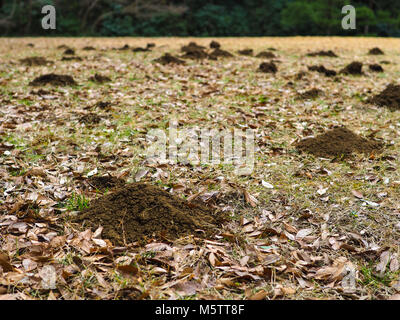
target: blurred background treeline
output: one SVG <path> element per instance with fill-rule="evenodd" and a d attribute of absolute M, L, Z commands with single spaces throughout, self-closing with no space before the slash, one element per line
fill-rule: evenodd
<path fill-rule="evenodd" d="M 356 1 L 344 0 L 181 0 L 58 0 L 51 1 L 41 0 L 0 0 L 0 35 L 5 36 L 171 36 L 278 36 L 305 35 L 353 35 L 388 36 L 395 37 L 400 35 L 400 0 L 360 0 Z M 41 26 L 42 15 L 41 10 L 45 4 L 54 5 L 57 11 L 57 30 L 43 30 Z M 341 21 L 344 16 L 341 12 L 342 6 L 352 4 L 357 10 L 357 30 L 342 30 Z"/>

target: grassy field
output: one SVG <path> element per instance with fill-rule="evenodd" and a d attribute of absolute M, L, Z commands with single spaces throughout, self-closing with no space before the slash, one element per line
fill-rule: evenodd
<path fill-rule="evenodd" d="M 372 299 L 398 298 L 400 291 L 399 262 L 400 216 L 399 187 L 400 111 L 393 111 L 366 103 L 367 99 L 383 90 L 389 83 L 399 83 L 400 43 L 398 39 L 297 37 L 293 38 L 217 38 L 223 49 L 235 54 L 233 58 L 200 61 L 186 60 L 186 65 L 160 65 L 152 61 L 167 52 L 179 57 L 181 46 L 193 41 L 208 47 L 211 38 L 136 38 L 104 39 L 98 38 L 0 39 L 0 299 Z M 128 182 L 140 181 L 159 186 L 180 197 L 188 198 L 200 192 L 216 198 L 215 206 L 228 212 L 230 218 L 216 237 L 205 239 L 188 236 L 172 241 L 148 238 L 148 243 L 128 243 L 123 247 L 116 247 L 96 233 L 71 222 L 71 218 L 101 194 L 88 189 L 86 182 L 88 176 L 107 175 L 124 178 Z M 179 128 L 199 127 L 221 129 L 255 129 L 255 170 L 247 176 L 236 176 L 232 165 L 215 165 L 149 164 L 145 161 L 146 133 L 151 129 L 167 129 L 170 118 L 178 119 Z M 332 160 L 298 152 L 293 144 L 307 136 L 316 135 L 341 124 L 357 134 L 382 140 L 386 145 L 383 153 L 374 155 L 355 154 L 351 157 Z M 323 64 L 326 68 L 338 71 L 354 60 L 364 63 L 364 74 L 359 76 L 343 75 L 328 77 L 307 70 L 307 66 Z M 237 55 L 237 50 L 250 48 L 257 52 L 275 48 L 277 74 L 256 72 L 260 64 L 268 59 Z M 28 84 L 36 77 L 49 73 L 71 75 L 78 84 L 73 86 L 53 86 L 33 87 Z M 47 66 L 25 66 L 18 59 L 40 55 L 55 63 Z M 56 48 L 63 44 L 74 49 L 83 61 L 61 61 L 64 50 Z M 143 47 L 150 42 L 157 44 L 153 51 L 134 53 L 130 50 L 112 50 L 126 45 Z M 51 265 L 55 271 L 56 287 L 43 290 L 43 281 L 50 281 L 43 269 Z M 332 49 L 339 57 L 307 57 L 308 52 Z M 324 93 L 315 99 L 303 99 L 298 95 L 312 88 L 320 89 Z M 112 80 L 102 84 L 88 80 L 98 72 Z M 374 63 L 382 64 L 384 73 L 369 72 L 367 65 Z M 367 54 L 372 47 L 380 47 L 386 54 L 377 56 Z M 97 102 L 111 102 L 111 109 L 99 108 Z M 94 46 L 95 51 L 82 51 L 84 46 Z M 306 72 L 300 80 L 295 76 L 302 71 Z"/>

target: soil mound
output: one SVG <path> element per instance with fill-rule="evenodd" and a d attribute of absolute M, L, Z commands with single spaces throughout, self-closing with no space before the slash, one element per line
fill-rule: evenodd
<path fill-rule="evenodd" d="M 245 50 L 240 50 L 239 49 L 238 54 L 246 56 L 253 56 L 254 52 L 253 53 L 253 49 L 243 49 Z"/>
<path fill-rule="evenodd" d="M 273 73 L 275 74 L 278 70 L 277 66 L 272 62 L 263 62 L 265 63 L 261 63 L 258 70 L 261 72 L 268 73 Z"/>
<path fill-rule="evenodd" d="M 324 75 L 329 77 L 336 76 L 336 71 L 327 69 L 322 65 L 316 65 L 314 66 L 308 66 L 308 70 L 312 71 L 316 71 L 316 72 L 324 74 Z"/>
<path fill-rule="evenodd" d="M 400 85 L 391 84 L 388 86 L 380 93 L 371 98 L 366 102 L 370 103 L 375 104 L 379 106 L 385 106 L 393 110 L 399 110 L 400 108 Z"/>
<path fill-rule="evenodd" d="M 369 55 L 384 55 L 384 53 L 380 48 L 376 47 L 369 50 Z"/>
<path fill-rule="evenodd" d="M 63 61 L 83 61 L 83 59 L 81 57 L 77 56 L 65 56 L 60 60 Z"/>
<path fill-rule="evenodd" d="M 155 47 L 155 44 L 153 43 L 148 43 L 146 47 L 145 48 L 139 47 L 133 48 L 132 51 L 135 52 L 147 52 L 151 51 L 151 48 Z"/>
<path fill-rule="evenodd" d="M 339 57 L 331 50 L 327 50 L 329 51 L 320 51 L 309 53 L 308 52 L 307 56 L 312 57 L 320 56 L 327 57 Z"/>
<path fill-rule="evenodd" d="M 117 178 L 112 176 L 97 176 L 93 177 L 90 177 L 87 181 L 90 186 L 97 190 L 102 191 L 110 190 L 116 188 L 121 187 L 125 185 L 125 181 L 122 179 Z"/>
<path fill-rule="evenodd" d="M 54 64 L 54 62 L 50 61 L 43 57 L 29 57 L 27 58 L 21 59 L 19 60 L 21 64 L 29 66 L 44 66 L 50 64 Z"/>
<path fill-rule="evenodd" d="M 115 49 L 118 50 L 123 51 L 131 49 L 129 48 L 131 47 L 127 44 L 126 43 L 123 47 Z"/>
<path fill-rule="evenodd" d="M 295 80 L 300 80 L 304 78 L 304 77 L 308 75 L 307 74 L 305 71 L 301 71 L 294 75 Z"/>
<path fill-rule="evenodd" d="M 230 52 L 217 48 L 210 53 L 210 57 L 213 59 L 217 59 L 219 57 L 226 58 L 233 57 L 233 56 Z"/>
<path fill-rule="evenodd" d="M 73 49 L 69 48 L 65 50 L 63 54 L 66 55 L 75 55 L 75 51 Z"/>
<path fill-rule="evenodd" d="M 276 58 L 276 55 L 274 53 L 267 51 L 263 51 L 259 53 L 255 56 L 258 58 L 264 58 L 271 59 Z"/>
<path fill-rule="evenodd" d="M 300 151 L 310 153 L 316 156 L 328 158 L 332 157 L 337 157 L 348 156 L 354 152 L 366 154 L 368 155 L 374 152 L 378 152 L 383 148 L 383 144 L 380 142 L 366 139 L 356 134 L 344 127 L 338 127 L 314 138 L 308 138 L 303 140 L 296 144 L 296 148 Z"/>
<path fill-rule="evenodd" d="M 314 99 L 325 93 L 321 90 L 316 88 L 313 88 L 303 93 L 299 94 L 299 97 L 303 99 Z"/>
<path fill-rule="evenodd" d="M 89 81 L 95 82 L 101 84 L 106 83 L 104 82 L 109 82 L 112 80 L 109 77 L 101 75 L 96 73 L 95 75 L 89 78 Z"/>
<path fill-rule="evenodd" d="M 363 74 L 362 69 L 363 64 L 355 61 L 356 62 L 353 62 L 348 65 L 340 71 L 341 74 L 354 75 L 361 75 Z"/>
<path fill-rule="evenodd" d="M 89 208 L 85 209 L 74 221 L 96 228 L 100 225 L 103 227 L 103 237 L 110 239 L 115 245 L 122 245 L 143 239 L 146 237 L 165 237 L 172 240 L 181 236 L 194 234 L 198 236 L 210 236 L 215 232 L 215 228 L 221 224 L 222 219 L 213 215 L 207 208 L 192 204 L 172 195 L 166 191 L 154 186 L 142 183 L 133 183 L 125 186 L 92 202 Z"/>
<path fill-rule="evenodd" d="M 100 101 L 95 104 L 95 107 L 99 108 L 103 110 L 110 110 L 112 109 L 112 105 L 111 102 L 105 101 L 106 102 L 102 101 Z"/>
<path fill-rule="evenodd" d="M 369 65 L 369 70 L 373 72 L 384 72 L 384 70 L 381 65 L 377 64 L 373 64 Z"/>
<path fill-rule="evenodd" d="M 83 116 L 78 120 L 86 124 L 97 124 L 101 122 L 102 118 L 98 115 L 94 113 L 90 113 Z"/>
<path fill-rule="evenodd" d="M 92 46 L 86 46 L 81 50 L 88 51 L 95 51 L 96 49 Z"/>
<path fill-rule="evenodd" d="M 221 47 L 220 43 L 215 41 L 211 41 L 210 46 L 211 49 L 217 49 Z"/>
<path fill-rule="evenodd" d="M 208 54 L 204 51 L 201 49 L 192 49 L 194 50 L 186 51 L 184 55 L 181 56 L 181 58 L 197 60 L 202 60 L 208 58 Z"/>
<path fill-rule="evenodd" d="M 40 76 L 36 78 L 31 82 L 30 81 L 30 85 L 35 86 L 40 86 L 48 84 L 56 86 L 62 86 L 77 85 L 77 84 L 74 79 L 71 76 L 65 75 L 52 74 L 54 73 L 50 74 L 47 74 Z"/>
<path fill-rule="evenodd" d="M 175 57 L 168 53 L 165 53 L 165 55 L 157 59 L 152 60 L 163 65 L 172 64 L 177 64 L 184 65 L 185 63 L 186 62 L 182 60 L 176 57 Z"/>
<path fill-rule="evenodd" d="M 199 50 L 203 50 L 207 49 L 203 46 L 201 46 L 194 42 L 190 42 L 188 45 L 184 46 L 181 47 L 181 51 L 184 52 L 189 52 Z"/>

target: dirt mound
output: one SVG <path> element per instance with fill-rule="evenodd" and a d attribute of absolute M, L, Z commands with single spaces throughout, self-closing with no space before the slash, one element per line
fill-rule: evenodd
<path fill-rule="evenodd" d="M 130 48 L 131 47 L 127 44 L 124 45 L 124 46 L 120 48 L 116 48 L 116 50 L 125 51 L 125 50 L 129 50 Z"/>
<path fill-rule="evenodd" d="M 341 74 L 354 75 L 361 75 L 363 74 L 362 69 L 363 64 L 360 62 L 354 61 L 348 65 L 340 71 Z"/>
<path fill-rule="evenodd" d="M 63 54 L 66 55 L 75 55 L 75 50 L 74 50 L 70 48 L 69 48 L 65 50 Z"/>
<path fill-rule="evenodd" d="M 221 47 L 220 43 L 215 41 L 211 41 L 210 46 L 209 44 L 210 48 L 214 49 L 217 49 Z"/>
<path fill-rule="evenodd" d="M 44 85 L 49 84 L 56 86 L 60 86 L 77 85 L 77 84 L 74 79 L 71 76 L 65 75 L 52 74 L 54 73 L 50 74 L 47 74 L 40 76 L 36 78 L 31 82 L 30 81 L 30 85 L 35 86 L 40 86 Z"/>
<path fill-rule="evenodd" d="M 366 101 L 369 103 L 374 104 L 375 104 L 379 106 L 385 106 L 393 110 L 399 110 L 400 108 L 400 85 L 391 84 L 385 88 L 382 92 Z"/>
<path fill-rule="evenodd" d="M 190 42 L 189 44 L 181 47 L 181 51 L 184 52 L 189 52 L 199 50 L 203 50 L 207 49 L 203 46 L 201 46 L 194 42 Z"/>
<path fill-rule="evenodd" d="M 258 58 L 264 58 L 271 59 L 276 58 L 276 55 L 274 53 L 267 51 L 263 51 L 259 53 L 255 56 Z"/>
<path fill-rule="evenodd" d="M 321 90 L 316 88 L 313 88 L 303 93 L 299 94 L 299 97 L 303 99 L 314 99 L 325 93 Z"/>
<path fill-rule="evenodd" d="M 295 80 L 300 80 L 304 78 L 306 75 L 307 77 L 307 72 L 303 71 L 302 71 L 298 72 L 298 73 L 294 75 Z"/>
<path fill-rule="evenodd" d="M 381 65 L 377 64 L 373 64 L 369 65 L 369 70 L 373 72 L 384 72 L 384 70 Z"/>
<path fill-rule="evenodd" d="M 86 46 L 81 50 L 88 51 L 95 51 L 96 49 L 92 46 Z"/>
<path fill-rule="evenodd" d="M 383 144 L 380 142 L 372 140 L 368 140 L 356 134 L 344 127 L 338 127 L 314 138 L 308 138 L 303 140 L 296 144 L 296 148 L 300 151 L 310 153 L 316 156 L 328 158 L 333 156 L 336 157 L 348 156 L 354 152 L 366 154 L 368 155 L 375 152 L 379 152 L 379 150 L 383 148 Z"/>
<path fill-rule="evenodd" d="M 254 52 L 253 53 L 253 49 L 246 49 L 237 51 L 238 53 L 238 54 L 246 56 L 253 56 Z"/>
<path fill-rule="evenodd" d="M 220 58 L 218 57 L 226 58 L 233 57 L 233 56 L 230 52 L 217 48 L 210 53 L 210 58 L 215 59 Z"/>
<path fill-rule="evenodd" d="M 70 47 L 64 44 L 60 45 L 56 48 L 60 49 L 64 49 L 65 50 L 70 49 Z"/>
<path fill-rule="evenodd" d="M 65 56 L 60 60 L 63 61 L 83 61 L 83 59 L 81 57 L 77 56 Z"/>
<path fill-rule="evenodd" d="M 181 56 L 181 58 L 196 60 L 202 60 L 208 58 L 208 54 L 204 51 L 201 49 L 192 49 L 194 50 L 186 51 L 184 55 Z"/>
<path fill-rule="evenodd" d="M 89 81 L 95 82 L 101 84 L 106 83 L 104 82 L 109 82 L 112 80 L 109 77 L 101 75 L 96 73 L 95 75 L 89 78 Z"/>
<path fill-rule="evenodd" d="M 168 53 L 165 53 L 164 56 L 161 57 L 157 59 L 152 60 L 163 65 L 172 64 L 177 64 L 184 65 L 185 63 L 186 62 L 182 60 L 176 57 L 175 57 Z"/>
<path fill-rule="evenodd" d="M 215 227 L 220 225 L 223 219 L 215 217 L 207 208 L 189 203 L 157 187 L 142 183 L 133 183 L 125 186 L 92 202 L 89 208 L 83 211 L 77 218 L 73 219 L 76 222 L 83 223 L 88 227 L 96 228 L 100 225 L 104 228 L 103 233 L 104 237 L 111 240 L 115 245 L 122 245 L 147 238 L 156 237 L 165 237 L 172 240 L 184 235 L 209 236 L 215 232 Z"/>
<path fill-rule="evenodd" d="M 316 71 L 316 72 L 324 74 L 324 75 L 329 77 L 334 76 L 336 76 L 336 71 L 327 69 L 322 65 L 317 65 L 313 66 L 308 66 L 308 70 L 312 71 Z"/>
<path fill-rule="evenodd" d="M 97 176 L 95 177 L 90 177 L 87 181 L 90 186 L 97 190 L 102 191 L 110 190 L 116 188 L 121 187 L 125 185 L 125 181 L 122 179 L 111 176 Z"/>
<path fill-rule="evenodd" d="M 312 57 L 320 56 L 327 57 L 339 57 L 331 50 L 327 50 L 329 51 L 320 51 L 309 53 L 308 52 L 307 56 Z"/>
<path fill-rule="evenodd" d="M 102 118 L 98 115 L 94 113 L 90 113 L 83 116 L 78 120 L 81 122 L 87 124 L 97 124 L 101 122 Z"/>
<path fill-rule="evenodd" d="M 273 73 L 275 74 L 278 70 L 277 66 L 272 62 L 263 62 L 265 63 L 261 63 L 258 70 L 261 72 L 268 73 Z"/>
<path fill-rule="evenodd" d="M 107 111 L 112 109 L 112 105 L 111 102 L 105 101 L 106 102 L 102 101 L 100 101 L 96 103 L 95 106 L 96 107 Z"/>
<path fill-rule="evenodd" d="M 27 57 L 29 58 L 19 59 L 20 63 L 29 66 L 44 66 L 50 64 L 54 64 L 54 62 L 50 61 L 43 57 Z"/>
<path fill-rule="evenodd" d="M 376 47 L 369 50 L 369 55 L 384 55 L 384 53 L 380 48 Z"/>

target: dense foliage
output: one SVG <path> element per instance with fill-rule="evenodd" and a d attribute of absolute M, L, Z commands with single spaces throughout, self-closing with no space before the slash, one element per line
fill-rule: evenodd
<path fill-rule="evenodd" d="M 356 1 L 340 0 L 213 0 L 134 0 L 71 0 L 67 1 L 55 0 L 51 1 L 41 0 L 0 0 L 0 34 L 10 36 L 38 35 L 95 36 L 250 36 L 297 35 L 359 35 L 400 36 L 400 1 L 380 0 L 360 0 Z M 43 30 L 41 26 L 42 13 L 41 8 L 48 3 L 54 5 L 57 10 L 57 30 Z M 342 15 L 341 10 L 345 4 L 352 4 L 357 10 L 357 30 L 342 30 L 341 25 Z"/>

